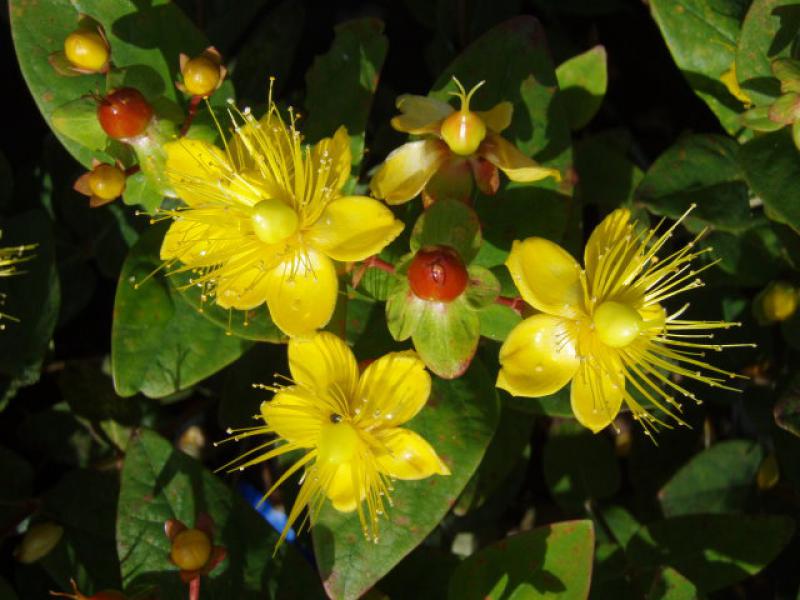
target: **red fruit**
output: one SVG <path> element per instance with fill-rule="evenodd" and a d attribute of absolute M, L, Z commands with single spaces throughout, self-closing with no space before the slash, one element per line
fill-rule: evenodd
<path fill-rule="evenodd" d="M 444 302 L 450 302 L 459 296 L 466 288 L 468 281 L 468 273 L 458 253 L 452 248 L 445 246 L 431 246 L 419 250 L 412 261 L 408 271 L 408 277 L 411 288 L 415 295 L 424 300 Z"/>
<path fill-rule="evenodd" d="M 131 88 L 122 88 L 112 92 L 100 100 L 97 112 L 98 119 L 105 132 L 111 137 L 117 139 L 129 138 L 137 136 L 144 132 L 153 115 L 152 107 L 142 94 L 138 90 Z"/>

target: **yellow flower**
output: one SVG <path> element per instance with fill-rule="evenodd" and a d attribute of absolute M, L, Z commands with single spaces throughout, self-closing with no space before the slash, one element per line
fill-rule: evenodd
<path fill-rule="evenodd" d="M 328 323 L 334 311 L 339 286 L 333 261 L 358 261 L 378 253 L 397 236 L 403 227 L 386 206 L 369 197 L 341 195 L 351 169 L 349 138 L 344 128 L 312 147 L 305 145 L 293 122 L 285 124 L 270 97 L 268 113 L 259 121 L 246 110 L 238 115 L 234 134 L 223 150 L 203 141 L 183 139 L 166 144 L 166 172 L 178 196 L 187 204 L 183 209 L 163 211 L 175 219 L 162 243 L 161 258 L 170 264 L 183 263 L 181 270 L 196 273 L 192 283 L 203 286 L 205 294 L 225 308 L 249 310 L 266 302 L 273 321 L 289 336 L 308 336 Z"/>
<path fill-rule="evenodd" d="M 584 270 L 562 247 L 539 237 L 514 242 L 506 264 L 523 299 L 541 312 L 516 325 L 500 349 L 501 368 L 496 385 L 518 396 L 539 397 L 554 393 L 571 381 L 571 407 L 578 421 L 596 433 L 611 423 L 625 402 L 648 434 L 657 424 L 669 426 L 642 406 L 632 392 L 679 423 L 685 424 L 678 415 L 682 407 L 673 395 L 697 398 L 680 383 L 680 379 L 696 380 L 715 387 L 737 391 L 724 383 L 730 378 L 741 376 L 711 366 L 702 358 L 705 351 L 749 344 L 723 346 L 712 342 L 708 330 L 728 328 L 737 324 L 720 321 L 707 322 L 680 319 L 688 305 L 668 315 L 661 303 L 668 298 L 703 284 L 696 276 L 716 262 L 694 270 L 690 262 L 711 249 L 695 251 L 697 239 L 662 259 L 656 257 L 683 218 L 661 234 L 658 227 L 637 233 L 629 211 L 621 208 L 610 214 L 593 232 L 584 251 Z"/>
<path fill-rule="evenodd" d="M 263 403 L 258 418 L 265 422 L 262 426 L 237 430 L 231 439 L 238 440 L 249 436 L 272 435 L 277 436 L 232 462 L 239 470 L 295 450 L 304 450 L 304 455 L 276 481 L 266 494 L 265 498 L 294 473 L 303 468 L 302 484 L 281 537 L 281 542 L 304 508 L 308 508 L 307 520 L 313 525 L 326 498 L 342 513 L 357 510 L 365 536 L 378 542 L 379 518 L 391 503 L 392 479 L 419 480 L 436 474 L 449 475 L 450 471 L 426 440 L 414 432 L 401 426 L 415 416 L 427 402 L 431 389 L 431 379 L 422 362 L 413 351 L 394 352 L 377 359 L 360 373 L 353 353 L 341 339 L 327 332 L 322 332 L 307 340 L 291 339 L 288 345 L 288 359 L 292 378 L 289 386 L 256 386 L 276 392 L 272 399 Z M 254 453 L 257 457 L 244 460 Z"/>
<path fill-rule="evenodd" d="M 424 96 L 401 95 L 395 104 L 402 114 L 393 118 L 391 123 L 395 130 L 425 137 L 405 144 L 392 152 L 371 181 L 372 194 L 390 204 L 401 204 L 423 192 L 437 173 L 446 173 L 448 186 L 464 188 L 452 181 L 453 174 L 471 170 L 480 189 L 487 194 L 496 193 L 498 184 L 497 169 L 501 170 L 514 182 L 533 182 L 549 177 L 561 180 L 558 170 L 540 166 L 499 135 L 511 122 L 514 107 L 508 101 L 501 102 L 488 111 L 471 111 L 469 105 L 472 95 L 484 82 L 478 84 L 468 92 L 454 76 L 459 91 L 450 93 L 461 100 L 461 108 L 457 111 L 448 103 Z"/>

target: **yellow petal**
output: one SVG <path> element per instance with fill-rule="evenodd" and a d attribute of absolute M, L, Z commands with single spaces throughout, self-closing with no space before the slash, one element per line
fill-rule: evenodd
<path fill-rule="evenodd" d="M 224 152 L 212 144 L 202 141 L 183 138 L 177 141 L 165 143 L 164 148 L 167 156 L 166 163 L 166 170 L 170 181 L 179 197 L 190 206 L 202 204 L 215 196 L 219 180 L 233 172 Z"/>
<path fill-rule="evenodd" d="M 534 182 L 551 176 L 557 181 L 561 180 L 560 172 L 556 169 L 545 167 L 540 165 L 524 154 L 513 145 L 496 133 L 489 132 L 476 153 L 481 156 L 500 169 L 513 181 L 520 182 Z"/>
<path fill-rule="evenodd" d="M 476 111 L 476 114 L 482 119 L 489 130 L 499 133 L 506 129 L 510 125 L 513 115 L 513 104 L 507 101 L 502 101 L 487 111 Z"/>
<path fill-rule="evenodd" d="M 505 263 L 509 270 L 516 286 L 524 300 L 529 304 L 545 313 L 574 319 L 583 313 L 583 292 L 580 280 L 581 268 L 572 256 L 558 245 L 544 238 L 530 237 L 521 242 L 514 241 L 511 251 Z"/>
<path fill-rule="evenodd" d="M 353 471 L 352 467 L 348 462 L 338 465 L 332 478 L 325 491 L 333 506 L 337 510 L 341 512 L 353 512 L 365 496 L 362 485 L 362 494 L 358 492 L 353 484 Z"/>
<path fill-rule="evenodd" d="M 297 444 L 303 447 L 314 447 L 317 443 L 322 426 L 326 423 L 330 413 L 325 411 L 317 398 L 299 386 L 292 386 L 283 389 L 274 395 L 272 399 L 261 403 L 261 414 L 268 426 L 280 437 L 289 442 Z"/>
<path fill-rule="evenodd" d="M 292 377 L 298 385 L 304 386 L 322 396 L 329 393 L 343 393 L 349 399 L 354 393 L 358 382 L 359 372 L 356 360 L 352 352 L 345 342 L 330 332 L 320 332 L 308 340 L 292 339 L 288 345 L 288 360 Z"/>
<path fill-rule="evenodd" d="M 220 263 L 220 256 L 227 256 L 230 252 L 239 242 L 231 240 L 231 234 L 228 230 L 209 224 L 189 219 L 178 218 L 170 226 L 162 243 L 160 254 L 161 260 L 177 259 L 186 264 L 193 266 L 210 266 Z"/>
<path fill-rule="evenodd" d="M 497 387 L 508 391 L 514 396 L 541 397 L 555 393 L 570 381 L 578 369 L 580 362 L 576 355 L 573 326 L 571 322 L 561 318 L 543 314 L 538 314 L 526 319 L 514 327 L 500 349 L 499 356 L 501 367 L 497 380 Z"/>
<path fill-rule="evenodd" d="M 385 200 L 389 204 L 399 204 L 410 200 L 419 194 L 450 153 L 446 145 L 438 139 L 426 139 L 407 143 L 391 152 L 370 183 L 370 187 L 374 196 Z"/>
<path fill-rule="evenodd" d="M 621 365 L 615 354 L 607 353 L 599 361 L 597 357 L 591 357 L 583 361 L 571 383 L 571 406 L 576 419 L 583 425 L 596 433 L 603 429 L 610 424 L 619 412 L 623 399 L 625 383 Z"/>
<path fill-rule="evenodd" d="M 309 243 L 335 260 L 347 262 L 363 260 L 372 255 L 377 254 L 395 238 L 403 229 L 403 223 L 395 218 L 392 212 L 386 206 L 372 198 L 364 196 L 345 196 L 337 199 L 327 205 L 319 219 L 305 234 Z"/>
<path fill-rule="evenodd" d="M 312 167 L 318 173 L 324 173 L 323 177 L 317 180 L 315 189 L 320 193 L 326 193 L 337 192 L 342 189 L 350 175 L 351 170 L 352 156 L 349 136 L 345 127 L 341 125 L 332 137 L 322 139 L 314 146 L 312 154 Z"/>
<path fill-rule="evenodd" d="M 391 428 L 377 431 L 374 434 L 376 439 L 385 446 L 388 453 L 377 457 L 377 461 L 381 470 L 390 476 L 405 480 L 417 480 L 426 478 L 435 474 L 444 475 L 450 475 L 450 470 L 437 454 L 433 447 L 422 437 L 409 429 L 401 428 Z"/>
<path fill-rule="evenodd" d="M 432 98 L 415 95 L 401 95 L 396 102 L 396 107 L 404 114 L 394 117 L 391 121 L 392 127 L 399 131 L 414 134 L 434 133 L 438 131 L 442 120 L 455 111 L 448 103 Z"/>
<path fill-rule="evenodd" d="M 269 271 L 265 284 L 266 298 L 273 321 L 286 334 L 293 337 L 310 337 L 316 330 L 325 326 L 333 315 L 338 293 L 338 282 L 333 262 L 323 254 L 309 247 L 291 252 L 275 267 Z"/>
<path fill-rule="evenodd" d="M 361 376 L 354 400 L 353 410 L 359 414 L 355 421 L 364 429 L 374 425 L 383 428 L 398 426 L 406 422 L 416 415 L 427 402 L 431 389 L 431 379 L 423 363 L 414 351 L 388 353 L 371 363 Z"/>
<path fill-rule="evenodd" d="M 584 263 L 589 280 L 591 281 L 599 263 L 600 257 L 605 254 L 614 243 L 629 233 L 630 211 L 626 209 L 616 209 L 604 218 L 602 222 L 592 231 L 584 251 Z M 627 258 L 621 255 L 620 260 L 627 262 Z M 636 250 L 639 246 L 634 244 L 632 249 Z"/>
<path fill-rule="evenodd" d="M 269 246 L 256 242 L 247 244 L 245 250 L 228 258 L 222 266 L 215 272 L 216 286 L 216 303 L 223 308 L 234 308 L 238 310 L 249 310 L 263 304 L 267 299 L 269 283 L 269 266 L 275 264 L 278 259 L 276 254 L 279 250 L 279 246 Z"/>

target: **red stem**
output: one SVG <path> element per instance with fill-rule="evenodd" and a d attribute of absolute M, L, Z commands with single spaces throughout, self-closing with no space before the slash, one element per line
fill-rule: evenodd
<path fill-rule="evenodd" d="M 125 169 L 125 173 L 126 177 L 128 177 L 140 171 L 140 165 L 137 164 Z"/>
<path fill-rule="evenodd" d="M 198 105 L 202 101 L 203 97 L 196 95 L 191 98 L 189 103 L 187 116 L 180 130 L 179 137 L 185 136 L 196 114 Z"/>
<path fill-rule="evenodd" d="M 521 298 L 515 297 L 514 298 L 502 296 L 498 296 L 495 302 L 501 305 L 507 306 L 516 312 L 521 315 L 523 307 L 525 303 Z"/>
<path fill-rule="evenodd" d="M 189 584 L 189 600 L 199 600 L 200 596 L 200 584 L 201 578 L 198 574 L 198 576 L 191 580 Z"/>
<path fill-rule="evenodd" d="M 381 259 L 377 255 L 367 258 L 353 273 L 352 282 L 353 288 L 357 288 L 366 272 L 367 268 L 376 268 L 388 273 L 393 274 L 395 273 L 395 266 Z"/>

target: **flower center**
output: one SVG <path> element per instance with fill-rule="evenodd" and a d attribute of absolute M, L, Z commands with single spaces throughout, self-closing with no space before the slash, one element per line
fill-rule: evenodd
<path fill-rule="evenodd" d="M 643 320 L 636 310 L 624 304 L 612 301 L 608 301 L 599 305 L 594 311 L 593 322 L 598 336 L 602 342 L 609 346 L 616 348 L 624 347 L 634 341 L 641 331 Z"/>
<path fill-rule="evenodd" d="M 297 231 L 299 221 L 297 213 L 288 205 L 278 199 L 267 199 L 259 202 L 252 208 L 251 221 L 255 235 L 263 242 L 269 244 L 278 243 L 288 238 Z"/>
<path fill-rule="evenodd" d="M 340 419 L 333 419 L 322 427 L 318 448 L 318 457 L 320 461 L 335 465 L 351 462 L 357 454 L 361 441 L 357 431 L 350 423 L 344 421 Z"/>

